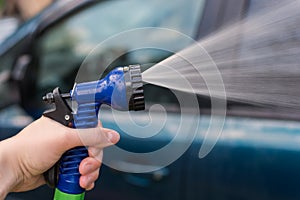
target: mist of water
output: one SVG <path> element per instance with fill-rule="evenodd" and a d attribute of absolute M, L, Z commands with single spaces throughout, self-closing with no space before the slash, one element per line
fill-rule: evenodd
<path fill-rule="evenodd" d="M 275 6 L 227 27 L 197 42 L 190 47 L 177 53 L 147 70 L 143 74 L 143 80 L 149 83 L 177 90 L 194 93 L 211 97 L 224 98 L 231 100 L 256 104 L 262 104 L 296 109 L 300 109 L 300 0 L 293 1 L 284 1 L 279 5 Z M 187 87 L 183 84 L 182 79 L 188 81 L 191 87 Z"/>

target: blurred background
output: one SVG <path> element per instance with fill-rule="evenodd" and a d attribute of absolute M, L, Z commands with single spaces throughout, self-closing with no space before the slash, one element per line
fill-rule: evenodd
<path fill-rule="evenodd" d="M 24 1 L 20 0 L 1 0 L 0 3 L 0 9 L 1 23 L 0 42 L 3 40 L 11 33 L 21 24 L 36 15 L 46 7 L 50 5 L 53 1 L 51 0 L 43 0 L 39 1 L 35 0 Z"/>
<path fill-rule="evenodd" d="M 40 0 L 42 1 L 32 0 L 25 1 L 19 0 L 1 0 L 0 3 L 1 10 L 2 16 L 13 16 L 18 18 L 23 21 L 25 21 L 31 18 L 37 14 L 41 11 L 46 7 L 50 5 L 53 1 L 54 0 Z"/>
<path fill-rule="evenodd" d="M 11 137 L 42 114 L 47 107 L 42 101 L 42 96 L 59 86 L 63 92 L 69 92 L 75 82 L 98 80 L 114 67 L 140 63 L 145 70 L 183 49 L 193 44 L 193 40 L 198 41 L 205 40 L 226 27 L 256 15 L 266 9 L 297 1 L 261 0 L 180 0 L 167 1 L 113 0 L 109 1 L 99 0 L 0 0 L 1 17 L 0 22 L 0 140 Z M 133 170 L 153 165 L 154 161 L 145 157 L 139 159 L 129 156 L 112 158 L 111 163 L 115 163 L 115 167 L 102 166 L 100 178 L 94 190 L 86 193 L 86 199 L 129 199 L 133 200 L 174 199 L 214 199 L 223 200 L 258 199 L 286 200 L 299 199 L 300 170 L 299 110 L 278 106 L 275 102 L 268 105 L 250 103 L 231 100 L 227 102 L 227 115 L 222 134 L 213 150 L 205 158 L 199 159 L 198 154 L 210 122 L 211 98 L 201 95 L 197 95 L 201 116 L 198 133 L 190 146 L 176 161 L 153 172 L 136 174 L 116 170 L 125 167 Z M 152 110 L 151 114 L 157 123 L 151 128 L 160 127 L 165 112 L 169 118 L 159 132 L 151 137 L 133 137 L 120 128 L 128 123 L 128 119 L 124 117 L 116 125 L 110 108 L 104 107 L 100 112 L 100 118 L 104 126 L 118 131 L 122 135 L 118 147 L 128 151 L 138 153 L 153 152 L 173 142 L 180 146 L 187 143 L 184 133 L 174 141 L 174 137 L 182 116 L 192 120 L 193 116 L 189 112 L 183 113 L 174 92 L 169 89 L 151 84 L 144 85 L 146 105 L 146 112 L 131 114 L 138 124 L 147 124 L 149 108 L 157 103 L 164 107 L 164 113 L 160 110 Z M 279 37 L 275 33 L 272 40 L 260 44 L 267 48 L 253 45 L 249 32 L 240 32 L 232 43 L 229 37 L 222 39 L 211 37 L 217 41 L 221 41 L 216 50 L 213 45 L 207 45 L 215 56 L 226 55 L 226 61 L 241 60 L 253 49 L 263 49 L 262 55 L 275 55 L 287 41 L 295 45 L 287 52 L 291 54 L 297 52 L 300 43 L 299 16 L 290 11 L 291 20 L 286 28 L 287 32 L 293 33 L 293 37 Z M 44 186 L 31 192 L 10 194 L 7 199 L 52 199 L 53 190 Z M 289 88 L 298 95 L 299 69 L 297 65 L 294 71 L 285 71 L 285 67 L 280 68 L 282 74 L 276 72 L 279 78 L 285 76 L 285 80 L 296 80 L 293 84 L 279 85 L 273 84 L 274 88 Z M 232 61 L 226 72 L 236 74 L 239 64 Z M 186 98 L 192 98 L 193 94 L 177 91 Z M 290 63 L 286 60 L 295 60 L 295 57 L 284 57 L 283 63 Z M 278 25 L 271 19 L 267 29 Z M 228 44 L 235 44 L 229 49 L 220 49 Z M 272 70 L 263 70 L 264 74 L 272 74 Z M 275 100 L 279 93 L 270 93 Z M 252 34 L 258 37 L 260 30 Z M 253 85 L 246 83 L 250 86 L 257 87 L 257 81 Z M 171 157 L 176 150 L 168 152 Z M 187 105 L 186 111 L 194 108 Z M 125 32 L 121 37 L 112 38 Z M 149 27 L 160 31 L 150 31 Z M 297 95 L 290 97 L 295 100 Z M 246 26 L 241 30 L 248 30 Z"/>

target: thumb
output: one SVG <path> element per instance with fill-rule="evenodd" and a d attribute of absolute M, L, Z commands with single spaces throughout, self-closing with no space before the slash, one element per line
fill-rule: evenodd
<path fill-rule="evenodd" d="M 117 143 L 119 141 L 120 137 L 119 133 L 116 132 L 116 131 L 99 126 L 94 128 L 80 129 L 72 129 L 72 133 L 69 134 L 72 135 L 72 140 L 75 142 L 72 142 L 73 146 L 73 147 L 80 146 L 91 146 L 99 148 L 103 148 Z"/>

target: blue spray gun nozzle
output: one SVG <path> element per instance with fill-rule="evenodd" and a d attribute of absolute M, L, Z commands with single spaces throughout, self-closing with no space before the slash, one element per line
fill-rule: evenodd
<path fill-rule="evenodd" d="M 105 104 L 110 105 L 112 108 L 120 110 L 144 110 L 144 99 L 142 78 L 140 69 L 140 65 L 132 65 L 127 67 L 119 67 L 115 69 L 110 72 L 102 79 L 97 81 L 75 84 L 73 90 L 71 90 L 70 95 L 73 101 L 77 102 L 78 104 L 82 104 L 92 102 L 92 101 L 100 105 Z"/>
<path fill-rule="evenodd" d="M 145 109 L 143 86 L 140 65 L 131 65 L 124 67 L 119 67 L 111 71 L 102 79 L 97 81 L 87 82 L 75 84 L 70 93 L 62 94 L 58 88 L 54 89 L 52 93 L 48 93 L 43 99 L 47 103 L 55 105 L 55 108 L 45 111 L 43 115 L 52 119 L 66 126 L 77 128 L 89 128 L 96 127 L 98 123 L 98 115 L 99 109 L 102 104 L 110 105 L 114 109 L 124 111 L 136 110 L 136 111 Z M 84 194 L 84 189 L 79 186 L 79 179 L 80 175 L 78 169 L 79 164 L 81 160 L 88 156 L 87 151 L 85 147 L 77 147 L 65 153 L 59 163 L 45 173 L 44 176 L 47 183 L 51 186 L 56 186 L 55 199 L 70 199 L 70 195 L 83 196 L 79 194 Z M 72 104 L 72 108 L 67 104 L 66 99 L 71 99 Z"/>
<path fill-rule="evenodd" d="M 71 90 L 70 95 L 73 102 L 76 102 L 77 106 L 76 113 L 72 116 L 74 116 L 74 124 L 76 128 L 89 127 L 95 127 L 98 122 L 98 118 L 93 115 L 98 115 L 99 108 L 103 104 L 110 105 L 114 109 L 123 111 L 132 110 L 142 110 L 145 108 L 144 103 L 143 85 L 142 80 L 141 73 L 139 65 L 132 65 L 127 67 L 119 67 L 115 69 L 110 72 L 101 80 L 97 81 L 75 84 L 73 89 Z"/>

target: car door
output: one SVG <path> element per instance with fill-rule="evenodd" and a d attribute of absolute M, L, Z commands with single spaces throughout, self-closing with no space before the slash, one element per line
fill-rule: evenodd
<path fill-rule="evenodd" d="M 186 199 L 277 199 L 299 199 L 300 194 L 297 187 L 299 184 L 299 146 L 298 135 L 300 131 L 299 118 L 299 111 L 295 109 L 276 107 L 276 102 L 267 106 L 243 105 L 235 102 L 231 102 L 228 107 L 226 120 L 220 137 L 211 152 L 204 158 L 199 157 L 199 152 L 204 140 L 204 131 L 200 132 L 188 153 L 189 155 L 187 170 L 190 172 L 187 178 L 187 187 Z M 249 2 L 245 15 L 252 16 L 266 8 L 271 7 L 280 2 L 275 0 L 271 1 L 253 0 Z M 240 56 L 246 56 L 249 51 L 249 44 L 247 36 L 241 35 L 245 37 L 240 40 L 239 48 L 236 48 Z M 262 53 L 272 54 L 272 51 L 279 52 L 281 45 L 268 45 L 269 50 Z M 202 116 L 203 127 L 208 126 L 208 116 Z M 282 74 L 278 74 L 278 77 L 284 76 L 287 71 L 283 70 Z M 284 38 L 278 44 L 284 44 Z M 295 36 L 299 42 L 299 35 L 295 35 Z M 283 33 L 277 32 L 278 36 Z M 274 44 L 276 44 L 276 39 L 273 40 Z M 287 39 L 287 34 L 284 34 Z M 295 20 L 295 27 L 297 23 Z"/>
<path fill-rule="evenodd" d="M 186 199 L 287 199 L 299 199 L 299 192 L 297 188 L 299 184 L 299 169 L 300 165 L 299 158 L 299 142 L 293 138 L 300 132 L 300 126 L 298 122 L 294 121 L 282 120 L 262 119 L 242 117 L 232 117 L 228 116 L 221 136 L 211 152 L 204 158 L 199 158 L 199 150 L 203 142 L 203 137 L 199 136 L 193 144 L 190 152 L 188 169 L 190 173 L 188 177 Z"/>

